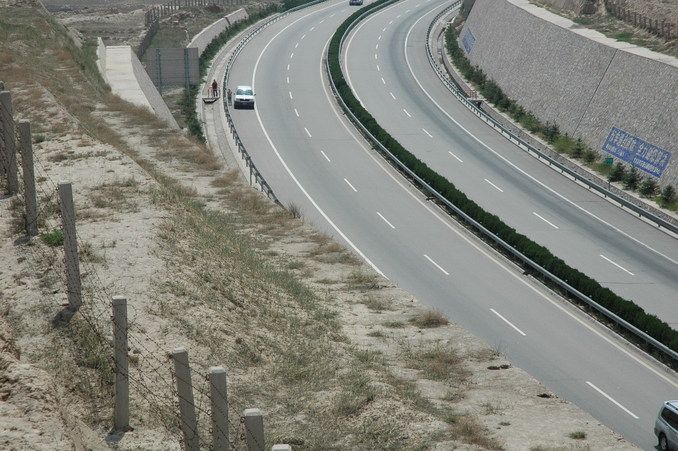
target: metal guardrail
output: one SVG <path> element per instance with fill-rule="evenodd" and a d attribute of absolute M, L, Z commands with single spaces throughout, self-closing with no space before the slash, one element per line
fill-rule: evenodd
<path fill-rule="evenodd" d="M 227 100 L 223 99 L 223 105 L 229 128 L 242 159 L 245 160 L 246 167 L 249 168 L 249 181 L 250 185 L 258 184 L 267 197 L 279 205 L 283 206 L 260 172 L 258 171 L 238 134 L 227 104 Z M 231 69 L 237 57 L 244 48 L 251 40 L 255 36 L 270 25 L 291 13 L 322 2 L 327 0 L 317 0 L 288 10 L 282 13 L 276 15 L 260 24 L 260 25 L 249 32 L 237 45 L 231 54 L 227 63 L 225 73 L 222 82 L 222 86 L 228 86 L 228 81 Z"/>
<path fill-rule="evenodd" d="M 342 108 L 350 119 L 375 146 L 384 154 L 403 172 L 442 204 L 458 215 L 489 239 L 493 241 L 505 251 L 524 264 L 531 268 L 556 285 L 599 312 L 612 321 L 674 360 L 678 362 L 678 353 L 598 304 L 592 299 L 577 290 L 527 257 L 487 229 L 449 201 L 418 176 L 396 157 L 372 135 L 347 106 L 339 94 L 329 68 L 329 61 L 326 60 L 326 68 L 334 94 Z M 461 6 L 461 0 L 458 0 L 444 10 L 433 19 L 427 31 L 426 47 L 430 62 L 437 72 L 443 73 L 435 66 L 429 43 L 431 32 L 438 21 L 452 10 Z M 381 8 L 374 8 L 357 17 L 355 21 L 348 26 L 341 40 L 340 49 L 340 56 L 345 37 L 362 18 Z M 464 97 L 452 82 L 453 92 L 466 106 L 476 107 Z M 381 5 L 383 7 L 396 1 L 395 0 Z M 476 111 L 477 115 L 486 113 L 480 111 Z"/>

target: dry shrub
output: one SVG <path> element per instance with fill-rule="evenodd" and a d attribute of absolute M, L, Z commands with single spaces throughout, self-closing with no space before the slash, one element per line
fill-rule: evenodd
<path fill-rule="evenodd" d="M 427 310 L 410 319 L 411 323 L 421 328 L 432 328 L 444 326 L 449 324 L 449 321 L 440 311 Z"/>
<path fill-rule="evenodd" d="M 461 365 L 463 360 L 454 349 L 440 347 L 439 345 L 431 349 L 421 351 L 409 350 L 409 364 L 412 368 L 420 370 L 426 378 L 433 380 L 448 380 L 457 379 L 459 383 L 464 380 L 466 376 L 466 372 Z"/>
<path fill-rule="evenodd" d="M 467 416 L 464 416 L 457 419 L 453 426 L 454 431 L 465 443 L 474 444 L 488 450 L 499 450 L 503 449 L 502 444 L 492 437 L 491 437 L 489 432 L 472 418 Z"/>
<path fill-rule="evenodd" d="M 211 186 L 219 188 L 227 187 L 233 185 L 240 177 L 238 169 L 231 169 L 226 172 L 222 175 L 215 177 L 211 182 Z"/>
<path fill-rule="evenodd" d="M 373 295 L 372 293 L 368 293 L 366 299 L 362 301 L 367 307 L 368 309 L 379 312 L 384 311 L 393 310 L 392 303 L 391 301 L 378 296 Z"/>

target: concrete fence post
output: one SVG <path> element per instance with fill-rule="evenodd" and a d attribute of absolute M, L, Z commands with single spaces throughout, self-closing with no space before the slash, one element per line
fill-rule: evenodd
<path fill-rule="evenodd" d="M 24 186 L 25 207 L 26 219 L 26 232 L 28 236 L 36 236 L 38 233 L 37 220 L 37 201 L 34 171 L 34 164 L 32 142 L 31 126 L 29 120 L 20 120 L 18 126 L 20 135 Z"/>
<path fill-rule="evenodd" d="M 113 306 L 113 328 L 114 350 L 114 370 L 115 374 L 114 395 L 114 431 L 129 431 L 129 396 L 128 351 L 128 336 L 127 332 L 128 328 L 127 315 L 127 298 L 120 296 L 113 296 L 112 300 Z"/>
<path fill-rule="evenodd" d="M 183 433 L 186 451 L 200 451 L 199 438 L 191 378 L 191 372 L 189 364 L 188 353 L 185 348 L 177 348 L 172 351 L 173 358 L 180 413 L 180 425 Z"/>
<path fill-rule="evenodd" d="M 212 418 L 212 450 L 217 451 L 228 451 L 229 447 L 228 420 L 227 383 L 227 375 L 226 370 L 222 367 L 210 367 L 208 371 L 208 376 L 210 383 L 210 391 Z"/>
<path fill-rule="evenodd" d="M 2 125 L 4 145 L 2 147 L 4 151 L 0 158 L 0 162 L 7 180 L 7 192 L 11 195 L 19 193 L 18 173 L 15 135 L 11 93 L 8 91 L 2 91 L 0 94 L 0 121 Z"/>
<path fill-rule="evenodd" d="M 264 428 L 262 415 L 259 409 L 254 408 L 250 409 L 245 409 L 243 413 L 243 420 L 245 428 L 245 434 L 246 446 L 248 451 L 264 451 L 265 442 L 264 437 Z"/>
<path fill-rule="evenodd" d="M 72 194 L 72 187 L 70 181 L 60 181 L 58 185 L 61 207 L 62 226 L 64 243 L 68 297 L 69 304 L 68 308 L 71 312 L 75 312 L 81 307 L 81 285 L 75 221 L 75 217 Z"/>

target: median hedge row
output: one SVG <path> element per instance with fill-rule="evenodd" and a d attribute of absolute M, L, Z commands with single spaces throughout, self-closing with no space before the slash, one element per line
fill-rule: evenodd
<path fill-rule="evenodd" d="M 591 299 L 595 302 L 672 349 L 678 351 L 678 332 L 654 315 L 648 314 L 640 307 L 630 301 L 624 299 L 581 272 L 569 266 L 561 259 L 552 254 L 548 249 L 536 243 L 507 225 L 498 217 L 484 210 L 455 187 L 453 183 L 438 174 L 406 149 L 383 128 L 377 122 L 361 105 L 347 84 L 341 69 L 340 58 L 340 47 L 342 38 L 357 18 L 366 11 L 382 7 L 392 0 L 381 0 L 352 14 L 337 30 L 333 37 L 328 50 L 329 71 L 341 98 L 356 117 L 377 140 L 402 163 L 437 192 L 467 215 L 531 260 Z"/>

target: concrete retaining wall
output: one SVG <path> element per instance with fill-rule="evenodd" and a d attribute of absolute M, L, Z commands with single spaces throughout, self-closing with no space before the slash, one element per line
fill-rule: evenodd
<path fill-rule="evenodd" d="M 189 48 L 198 48 L 198 54 L 202 55 L 206 47 L 220 34 L 232 25 L 240 21 L 247 19 L 248 15 L 245 9 L 241 8 L 228 15 L 207 27 L 194 37 L 187 46 Z"/>
<path fill-rule="evenodd" d="M 103 76 L 104 80 L 108 83 L 105 72 L 106 70 L 106 48 L 104 42 L 99 36 L 97 39 L 97 53 L 96 51 L 97 59 L 97 66 L 101 75 Z"/>
<path fill-rule="evenodd" d="M 106 82 L 111 86 L 112 92 L 125 100 L 138 106 L 148 108 L 171 127 L 176 129 L 180 128 L 173 116 L 137 57 L 129 46 L 108 46 L 100 45 L 97 50 L 99 58 L 98 65 Z"/>
<path fill-rule="evenodd" d="M 476 0 L 461 33 L 459 45 L 464 49 L 464 37 L 471 48 L 466 50 L 468 58 L 498 84 L 507 95 L 535 114 L 544 122 L 556 122 L 561 131 L 582 139 L 605 156 L 612 156 L 601 149 L 613 126 L 672 154 L 668 165 L 659 179 L 659 183 L 678 185 L 678 84 L 678 60 L 627 44 L 609 39 L 598 33 L 530 4 L 525 0 Z"/>
<path fill-rule="evenodd" d="M 138 58 L 134 52 L 130 49 L 132 69 L 136 80 L 140 88 L 147 100 L 150 104 L 154 113 L 171 127 L 175 129 L 180 128 L 173 116 L 171 112 Z"/>

